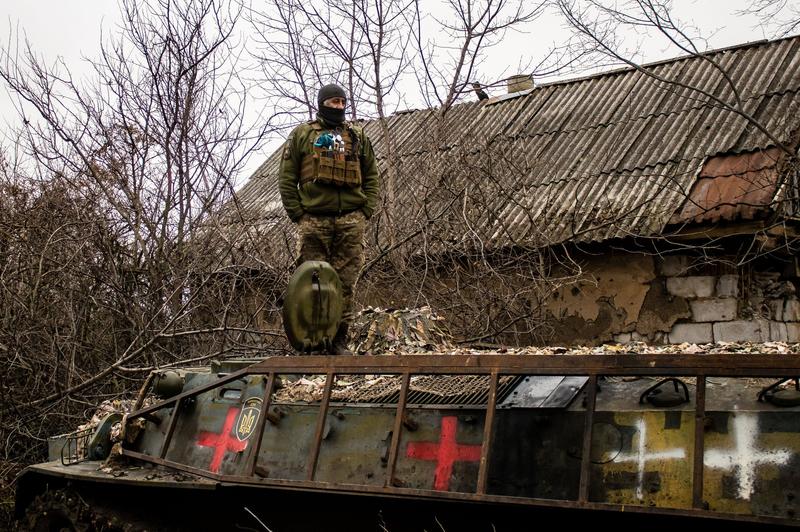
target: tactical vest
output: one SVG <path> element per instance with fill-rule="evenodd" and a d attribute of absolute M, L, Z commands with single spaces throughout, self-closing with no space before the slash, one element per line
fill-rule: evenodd
<path fill-rule="evenodd" d="M 315 133 L 310 136 L 310 152 L 302 156 L 299 179 L 301 184 L 308 182 L 315 182 L 350 187 L 360 186 L 362 180 L 359 156 L 359 138 L 348 125 L 340 134 L 344 143 L 344 151 L 313 146 L 318 139 L 326 130 L 319 122 L 315 121 L 310 124 Z"/>

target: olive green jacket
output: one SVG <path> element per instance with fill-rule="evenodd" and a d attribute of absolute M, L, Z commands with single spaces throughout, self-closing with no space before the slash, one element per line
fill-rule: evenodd
<path fill-rule="evenodd" d="M 306 213 L 326 215 L 337 215 L 359 210 L 363 211 L 367 218 L 371 217 L 376 207 L 379 191 L 379 177 L 376 160 L 372 146 L 367 136 L 361 128 L 350 124 L 351 129 L 359 139 L 360 151 L 359 155 L 362 179 L 361 185 L 353 188 L 313 182 L 306 182 L 299 186 L 299 177 L 302 157 L 312 152 L 313 144 L 321 132 L 312 128 L 313 121 L 297 126 L 292 132 L 284 145 L 279 176 L 279 188 L 283 205 L 290 219 L 295 223 Z M 325 130 L 331 130 L 322 119 L 318 119 Z"/>

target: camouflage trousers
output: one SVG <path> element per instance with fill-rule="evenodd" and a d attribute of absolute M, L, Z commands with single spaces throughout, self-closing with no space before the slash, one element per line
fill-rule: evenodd
<path fill-rule="evenodd" d="M 353 319 L 353 287 L 364 260 L 364 249 L 363 242 L 366 224 L 366 217 L 360 210 L 339 216 L 329 216 L 309 214 L 303 215 L 298 225 L 298 265 L 309 260 L 327 261 L 335 270 L 341 280 L 343 291 L 344 307 L 342 319 L 343 323 L 350 324 Z"/>

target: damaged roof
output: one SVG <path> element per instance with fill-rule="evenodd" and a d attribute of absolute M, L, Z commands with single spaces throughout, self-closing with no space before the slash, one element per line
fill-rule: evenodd
<path fill-rule="evenodd" d="M 783 151 L 774 148 L 777 140 L 796 151 L 796 136 L 800 122 L 800 36 L 771 41 L 763 41 L 647 65 L 641 69 L 627 68 L 571 81 L 551 83 L 515 95 L 454 105 L 443 117 L 435 108 L 397 114 L 387 119 L 399 162 L 395 190 L 397 223 L 420 224 L 456 201 L 459 206 L 430 226 L 430 241 L 464 243 L 479 238 L 483 246 L 544 245 L 568 241 L 591 241 L 662 234 L 672 224 L 753 218 L 769 209 L 785 187 L 776 186 Z M 292 251 L 293 230 L 282 208 L 277 183 L 280 149 L 270 156 L 238 193 L 237 223 L 246 223 L 250 239 L 264 243 L 266 254 Z M 382 179 L 387 177 L 387 146 L 377 119 L 363 124 L 378 155 Z M 717 99 L 735 106 L 740 101 L 739 113 L 719 104 Z M 744 117 L 749 114 L 772 138 Z"/>

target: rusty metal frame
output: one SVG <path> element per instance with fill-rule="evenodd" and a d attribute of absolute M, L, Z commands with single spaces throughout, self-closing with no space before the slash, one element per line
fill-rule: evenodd
<path fill-rule="evenodd" d="M 484 431 L 482 443 L 476 494 L 485 494 L 488 477 L 488 459 L 490 455 L 494 432 L 494 417 L 496 409 L 497 388 L 499 377 L 498 372 L 492 372 L 490 379 L 490 388 L 487 400 L 486 412 L 484 422 Z"/>
<path fill-rule="evenodd" d="M 269 416 L 269 409 L 271 406 L 271 397 L 275 382 L 275 372 L 269 374 L 262 397 L 261 409 L 262 411 L 256 424 L 253 449 L 248 458 L 247 464 L 245 469 L 249 477 L 255 474 L 258 458 L 258 454 L 261 448 L 263 437 L 265 423 Z"/>
<path fill-rule="evenodd" d="M 695 404 L 695 426 L 694 443 L 692 489 L 692 503 L 694 508 L 703 510 L 704 504 L 703 500 L 704 474 L 705 432 L 705 410 L 706 376 L 699 376 L 696 381 Z"/>
<path fill-rule="evenodd" d="M 174 403 L 167 428 L 167 430 L 159 452 L 159 457 L 163 459 L 165 457 L 175 429 L 179 415 L 179 410 L 182 404 L 182 397 Z"/>
<path fill-rule="evenodd" d="M 402 376 L 401 389 L 398 400 L 397 410 L 394 422 L 387 465 L 387 472 L 385 482 L 385 486 L 393 486 L 395 482 L 394 476 L 395 472 L 403 420 L 405 415 L 406 407 L 406 402 L 410 381 L 410 372 L 405 372 Z"/>
<path fill-rule="evenodd" d="M 334 374 L 330 370 L 326 376 L 326 382 L 319 410 L 315 434 L 308 460 L 309 466 L 306 480 L 313 481 L 315 476 L 324 430 L 327 418 L 328 406 L 333 385 Z"/>
<path fill-rule="evenodd" d="M 596 406 L 597 384 L 598 375 L 591 375 L 588 384 L 586 403 L 586 409 L 584 421 L 584 432 L 582 446 L 581 465 L 578 502 L 584 504 L 588 502 L 591 458 L 591 445 L 594 421 L 594 415 Z"/>
<path fill-rule="evenodd" d="M 158 457 L 123 449 L 122 455 L 192 473 L 224 483 L 309 490 L 321 490 L 382 495 L 466 500 L 570 508 L 584 508 L 740 520 L 763 523 L 800 525 L 797 520 L 783 518 L 720 513 L 706 510 L 703 499 L 703 471 L 706 377 L 782 377 L 800 374 L 800 355 L 725 354 L 703 355 L 626 355 L 471 355 L 467 356 L 415 355 L 371 357 L 342 357 L 322 356 L 269 358 L 212 382 L 183 392 L 167 400 L 132 413 L 127 417 L 129 421 L 140 417 L 151 418 L 155 411 L 174 405 Z M 695 426 L 691 509 L 658 508 L 593 502 L 589 500 L 592 431 L 596 404 L 598 376 L 697 376 L 695 399 Z M 501 496 L 485 493 L 493 439 L 498 378 L 503 375 L 546 375 L 589 376 L 578 499 L 571 501 Z M 489 375 L 490 381 L 476 493 L 455 493 L 397 487 L 394 477 L 411 376 L 425 374 L 464 374 Z M 400 374 L 402 378 L 388 457 L 386 478 L 384 487 L 347 485 L 343 486 L 314 480 L 334 380 L 337 374 L 377 374 Z M 182 401 L 251 374 L 268 376 L 253 448 L 246 462 L 245 476 L 222 475 L 165 459 Z M 305 481 L 261 478 L 255 474 L 272 392 L 277 375 L 282 374 L 326 374 L 326 381 L 309 458 L 310 467 Z"/>

